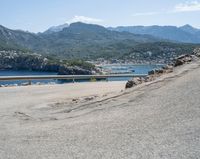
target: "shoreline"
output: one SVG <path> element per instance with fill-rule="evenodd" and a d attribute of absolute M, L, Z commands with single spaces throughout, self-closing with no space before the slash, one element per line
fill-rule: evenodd
<path fill-rule="evenodd" d="M 75 96 L 71 95 L 70 96 L 70 97 L 77 98 L 81 98 L 85 96 L 89 97 L 92 96 L 96 96 L 94 99 L 92 98 L 93 101 L 97 97 L 101 97 L 97 99 L 100 101 L 109 98 L 116 95 L 119 96 L 123 96 L 124 93 L 131 92 L 139 88 L 148 86 L 149 84 L 153 84 L 166 79 L 174 77 L 179 76 L 183 73 L 188 71 L 189 70 L 194 69 L 194 66 L 197 65 L 199 66 L 199 61 L 194 61 L 190 63 L 182 65 L 173 69 L 173 72 L 168 73 L 160 75 L 161 76 L 156 76 L 154 80 L 142 83 L 128 89 L 125 88 L 127 81 L 107 81 L 85 82 L 80 82 L 70 83 L 58 84 L 54 83 L 44 84 L 36 84 L 23 86 L 3 87 L 0 88 L 0 94 L 4 92 L 14 92 L 18 93 L 21 91 L 25 93 L 26 91 L 30 92 L 30 90 L 33 94 L 37 94 L 37 91 L 46 93 L 51 96 L 52 96 L 56 97 L 53 99 L 60 98 L 64 98 L 66 97 L 62 94 L 65 92 L 70 92 L 70 94 L 75 94 Z M 74 100 L 70 98 L 68 98 L 67 96 L 67 100 Z M 87 92 L 83 92 L 84 88 Z"/>
<path fill-rule="evenodd" d="M 127 68 L 128 73 L 126 74 L 130 73 L 131 74 L 142 74 L 139 72 L 145 72 L 145 74 L 149 73 L 146 71 L 149 71 L 154 68 L 155 69 L 159 68 L 164 65 L 157 64 L 155 65 L 150 65 L 142 64 L 140 65 L 135 65 L 135 67 L 133 66 L 136 70 L 136 73 L 134 73 L 132 70 L 131 73 L 130 72 L 129 68 L 127 66 Z M 26 80 L 23 80 L 23 82 L 19 81 L 15 80 L 17 81 L 7 81 L 9 82 L 4 81 L 0 82 L 0 87 L 7 87 L 22 86 L 26 86 L 30 84 L 31 83 Z M 50 81 L 37 80 L 39 81 L 35 80 L 32 83 L 32 85 L 43 85 L 56 84 L 60 84 L 60 82 L 56 81 L 51 80 L 53 79 L 47 79 Z M 120 73 L 121 69 L 118 73 L 114 73 L 114 70 L 112 74 L 117 74 L 115 75 L 119 74 L 122 75 L 120 74 L 125 74 L 124 69 L 122 72 L 124 73 Z M 124 81 L 128 81 L 129 79 L 125 77 L 124 76 Z M 29 73 L 26 73 L 28 71 L 23 70 L 26 74 L 25 75 Z M 121 81 L 123 80 L 121 79 L 116 79 L 116 80 Z M 32 73 L 30 72 L 31 75 L 33 72 L 34 76 L 35 74 L 33 70 Z M 144 68 L 140 68 L 140 66 L 144 66 Z M 121 66 L 123 65 L 119 64 L 117 65 Z M 83 82 L 81 81 L 76 81 L 79 82 Z M 131 63 L 130 66 L 132 66 Z M 112 67 L 112 65 L 109 66 Z M 126 65 L 125 63 L 124 66 Z M 11 71 L 13 70 L 8 70 Z M 43 72 L 38 72 L 41 73 Z M 113 79 L 114 80 L 115 82 L 115 79 Z M 90 81 L 89 79 L 88 81 Z M 70 81 L 69 83 L 71 83 Z M 23 72 L 22 73 L 23 75 Z"/>
<path fill-rule="evenodd" d="M 199 156 L 199 141 L 194 139 L 199 138 L 199 115 L 200 61 L 197 61 L 174 68 L 173 73 L 164 74 L 153 81 L 144 83 L 130 89 L 125 89 L 125 82 L 120 82 L 78 83 L 59 85 L 48 85 L 20 87 L 7 87 L 0 89 L 0 131 L 1 135 L 0 140 L 3 151 L 0 154 L 3 156 L 11 155 L 20 158 L 32 158 L 32 152 L 39 157 L 46 156 L 65 158 L 67 156 L 81 158 L 95 158 L 99 153 L 99 157 L 110 158 L 121 156 L 121 158 L 132 158 L 133 156 L 137 158 L 160 158 L 160 153 L 164 154 L 167 158 L 172 155 L 176 158 L 186 158 Z"/>

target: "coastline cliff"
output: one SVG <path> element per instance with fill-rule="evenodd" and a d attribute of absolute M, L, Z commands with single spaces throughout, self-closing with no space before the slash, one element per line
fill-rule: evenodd
<path fill-rule="evenodd" d="M 26 53 L 14 51 L 0 51 L 0 70 L 28 70 L 32 71 L 51 72 L 56 72 L 61 75 L 65 75 L 82 74 L 82 75 L 91 74 L 95 71 L 93 67 L 89 68 L 91 67 L 84 68 L 84 66 L 81 66 L 71 65 L 65 61 L 66 62 L 64 62 L 60 60 L 51 59 L 43 56 L 39 54 L 33 53 Z"/>

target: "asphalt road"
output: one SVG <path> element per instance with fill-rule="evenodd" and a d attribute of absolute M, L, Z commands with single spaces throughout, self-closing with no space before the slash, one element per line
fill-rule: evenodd
<path fill-rule="evenodd" d="M 80 100 L 73 103 L 68 101 L 60 101 L 59 103 L 54 99 L 55 103 L 45 106 L 36 104 L 24 106 L 19 105 L 16 98 L 11 94 L 0 91 L 1 99 L 3 98 L 11 101 L 16 100 L 16 105 L 7 103 L 7 105 L 0 104 L 0 158 L 5 159 L 62 159 L 71 159 L 75 158 L 88 159 L 99 159 L 103 158 L 108 159 L 161 159 L 195 159 L 200 158 L 200 69 L 199 64 L 191 64 L 178 69 L 172 74 L 164 76 L 153 83 L 147 83 L 133 89 L 107 97 L 94 99 L 87 101 Z M 21 92 L 15 92 L 17 96 Z M 40 98 L 42 101 L 43 93 Z"/>

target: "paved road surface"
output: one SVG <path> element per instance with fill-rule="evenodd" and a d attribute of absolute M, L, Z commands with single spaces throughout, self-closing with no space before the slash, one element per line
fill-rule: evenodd
<path fill-rule="evenodd" d="M 46 105 L 39 102 L 31 101 L 35 104 L 31 105 L 17 100 L 16 95 L 23 95 L 23 93 L 15 92 L 15 95 L 5 89 L 0 91 L 0 158 L 5 159 L 9 158 L 12 159 L 37 159 L 41 158 L 48 159 L 68 159 L 78 158 L 99 159 L 103 158 L 110 159 L 141 159 L 146 159 L 150 158 L 155 159 L 159 158 L 168 159 L 195 159 L 200 158 L 200 68 L 195 64 L 191 64 L 178 69 L 172 74 L 162 78 L 153 83 L 149 83 L 127 91 L 113 95 L 113 97 L 107 96 L 100 98 L 96 97 L 92 98 L 75 99 L 71 102 L 59 99 L 59 102 L 55 99 Z M 46 95 L 41 93 L 40 96 L 40 101 L 46 101 Z M 25 97 L 30 102 L 30 97 Z M 15 105 L 12 104 L 15 99 Z"/>

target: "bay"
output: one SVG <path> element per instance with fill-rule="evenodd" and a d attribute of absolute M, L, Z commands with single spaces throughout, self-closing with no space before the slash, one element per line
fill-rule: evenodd
<path fill-rule="evenodd" d="M 115 74 L 137 74 L 148 74 L 149 71 L 154 69 L 158 69 L 162 67 L 163 65 L 125 65 L 121 65 L 117 64 L 115 65 L 111 64 L 113 65 L 104 65 L 100 67 L 104 69 L 102 70 L 106 70 L 110 72 L 108 73 Z M 37 75 L 55 75 L 58 73 L 54 72 L 46 72 L 28 71 L 21 71 L 5 70 L 1 70 L 0 72 L 0 76 L 18 76 Z M 69 83 L 69 81 L 59 80 L 33 80 L 31 81 L 33 84 L 38 83 L 42 83 L 40 84 L 47 83 L 52 83 L 50 82 L 56 83 L 60 83 L 58 84 L 65 83 Z M 28 82 L 27 80 L 22 80 L 24 81 L 0 81 L 0 85 L 3 85 L 20 84 Z M 131 78 L 125 77 L 121 77 L 123 78 L 108 78 L 108 81 L 126 81 L 130 79 Z M 84 82 L 82 81 L 77 81 L 80 82 Z"/>
<path fill-rule="evenodd" d="M 103 70 L 112 74 L 136 74 L 134 75 L 143 74 L 148 74 L 148 72 L 155 69 L 159 69 L 163 66 L 165 65 L 161 64 L 148 64 L 150 65 L 142 64 L 135 65 L 131 64 L 112 64 L 110 65 L 104 65 L 100 67 L 103 69 Z M 108 81 L 126 81 L 131 79 L 127 77 L 123 77 L 121 78 L 109 78 Z"/>

